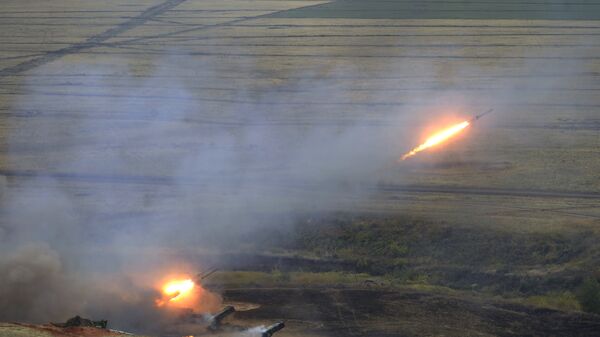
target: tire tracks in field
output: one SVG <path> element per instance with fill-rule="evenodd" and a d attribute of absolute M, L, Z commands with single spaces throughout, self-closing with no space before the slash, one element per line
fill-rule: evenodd
<path fill-rule="evenodd" d="M 113 38 L 127 31 L 142 25 L 157 16 L 177 6 L 187 0 L 167 0 L 167 1 L 147 9 L 138 15 L 97 35 L 90 37 L 82 42 L 73 44 L 64 48 L 49 52 L 40 57 L 32 59 L 4 69 L 0 70 L 0 78 L 24 72 L 59 59 L 67 55 L 78 53 L 84 50 L 96 47 L 109 39 Z"/>
<path fill-rule="evenodd" d="M 260 107 L 270 106 L 274 107 L 281 106 L 361 106 L 372 107 L 387 106 L 394 107 L 415 105 L 413 106 L 427 105 L 427 103 L 416 104 L 403 101 L 354 102 L 350 101 L 308 101 L 304 102 L 296 101 L 260 101 L 248 99 L 228 98 L 193 97 L 161 95 L 135 95 L 80 93 L 82 94 L 70 93 L 46 92 L 35 92 L 37 96 L 60 97 L 93 97 L 115 99 L 156 99 L 176 101 L 205 102 L 223 104 L 231 104 L 250 105 Z M 600 104 L 582 103 L 538 103 L 533 101 L 531 102 L 518 102 L 503 104 L 507 107 L 514 106 L 522 107 L 524 106 L 543 107 L 585 108 L 600 108 Z M 27 96 L 34 92 L 27 93 L 14 91 L 8 92 L 0 92 L 0 96 L 4 95 L 17 96 Z"/>
<path fill-rule="evenodd" d="M 423 193 L 446 194 L 457 194 L 470 195 L 493 196 L 522 197 L 552 198 L 565 198 L 588 199 L 596 199 L 600 200 L 600 193 L 556 190 L 519 189 L 499 188 L 480 188 L 472 187 L 450 186 L 418 185 L 387 185 L 383 186 L 379 186 L 378 190 L 385 192 L 398 193 Z"/>

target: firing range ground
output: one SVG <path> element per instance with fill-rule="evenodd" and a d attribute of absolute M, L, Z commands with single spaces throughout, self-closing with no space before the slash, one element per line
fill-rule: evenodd
<path fill-rule="evenodd" d="M 261 154 L 260 150 L 241 141 L 232 148 L 201 138 L 215 129 L 233 134 L 272 128 L 284 135 L 301 128 L 325 130 L 333 134 L 342 128 L 360 125 L 374 133 L 389 129 L 398 130 L 398 145 L 389 150 L 400 155 L 411 147 L 424 122 L 415 115 L 395 123 L 397 114 L 419 114 L 423 97 L 436 97 L 455 90 L 468 97 L 493 97 L 478 103 L 485 110 L 502 95 L 501 106 L 466 138 L 442 152 L 427 153 L 402 167 L 391 167 L 366 201 L 346 192 L 333 197 L 339 202 L 317 212 L 407 215 L 480 229 L 510 231 L 577 230 L 589 237 L 600 228 L 600 160 L 599 118 L 600 98 L 600 4 L 594 1 L 561 2 L 551 1 L 388 1 L 156 0 L 137 2 L 114 0 L 100 2 L 3 0 L 0 20 L 0 190 L 2 197 L 18 194 L 33 201 L 41 189 L 56 188 L 82 205 L 81 219 L 95 219 L 94 224 L 85 223 L 88 235 L 100 237 L 133 223 L 150 226 L 182 211 L 184 194 L 175 187 L 228 175 L 174 177 L 172 163 L 199 149 L 216 149 L 227 154 Z M 234 322 L 247 327 L 286 318 L 291 325 L 276 336 L 417 336 L 428 335 L 467 336 L 571 335 L 592 336 L 599 330 L 597 316 L 415 291 L 310 289 L 224 289 L 225 301 L 244 303 Z M 348 267 L 343 263 L 233 252 L 224 259 L 233 270 L 240 256 L 246 254 L 255 270 L 269 271 L 276 262 L 318 271 Z M 264 190 L 285 188 L 309 200 L 320 191 L 305 182 L 276 181 L 272 186 L 260 186 Z M 97 268 L 114 268 L 111 253 L 95 246 L 83 253 L 106 258 Z M 289 168 L 269 163 L 243 173 L 276 175 Z M 181 106 L 193 106 L 178 116 L 166 116 L 152 107 Z M 199 190 L 199 197 L 209 201 L 233 186 L 217 186 L 216 190 Z M 117 156 L 126 164 L 114 170 L 103 165 Z M 170 136 L 155 139 L 155 126 Z M 75 152 L 83 167 L 70 167 Z M 118 195 L 116 202 L 104 203 L 105 195 Z M 0 224 L 5 223 L 7 214 L 0 214 Z M 328 96 L 317 95 L 322 87 Z M 181 86 L 190 92 L 182 96 Z"/>

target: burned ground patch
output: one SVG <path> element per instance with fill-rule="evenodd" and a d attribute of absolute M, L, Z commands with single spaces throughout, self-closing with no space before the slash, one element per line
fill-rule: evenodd
<path fill-rule="evenodd" d="M 383 336 L 414 336 L 431 335 L 462 336 L 474 333 L 486 336 L 521 336 L 525 335 L 592 336 L 599 327 L 596 316 L 583 314 L 567 314 L 552 310 L 540 310 L 525 306 L 505 303 L 497 301 L 481 301 L 475 298 L 463 298 L 410 291 L 397 292 L 393 291 L 361 290 L 282 289 L 231 289 L 223 293 L 226 299 L 251 302 L 261 304 L 260 308 L 238 313 L 240 319 L 257 320 L 273 317 L 289 320 L 293 327 L 301 329 L 318 322 L 322 325 L 308 330 L 315 335 L 343 336 L 354 335 Z"/>

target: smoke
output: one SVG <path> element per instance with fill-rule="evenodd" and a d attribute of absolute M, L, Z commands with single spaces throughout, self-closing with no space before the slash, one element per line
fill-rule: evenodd
<path fill-rule="evenodd" d="M 258 326 L 240 332 L 237 336 L 242 337 L 255 337 L 262 336 L 262 332 L 268 328 L 265 326 Z"/>
<path fill-rule="evenodd" d="M 326 101 L 331 94 L 352 102 L 350 94 L 316 78 L 254 90 L 236 89 L 211 88 L 211 79 L 219 76 L 212 64 L 206 64 L 201 74 L 207 79 L 191 84 L 170 75 L 170 68 L 182 60 L 165 58 L 141 80 L 120 60 L 112 60 L 119 66 L 109 68 L 94 64 L 71 65 L 67 73 L 60 62 L 31 75 L 22 85 L 23 99 L 11 106 L 17 118 L 8 139 L 8 162 L 13 171 L 36 173 L 2 181 L 0 236 L 0 273 L 7 276 L 0 280 L 0 319 L 37 322 L 62 321 L 77 314 L 94 319 L 107 319 L 112 328 L 143 332 L 163 331 L 181 316 L 177 311 L 157 308 L 154 302 L 159 297 L 158 286 L 166 275 L 198 272 L 208 266 L 198 254 L 258 249 L 251 244 L 259 231 L 284 230 L 301 214 L 348 208 L 368 196 L 385 166 L 394 161 L 398 152 L 389 150 L 399 137 L 391 130 L 345 118 L 319 121 L 298 113 L 280 97 L 284 95 L 298 101 Z M 211 312 L 220 308 L 219 297 L 208 293 L 201 298 L 197 312 Z M 220 102 L 216 105 L 209 100 L 215 97 Z"/>
<path fill-rule="evenodd" d="M 552 86 L 535 75 L 543 70 L 523 64 L 508 72 L 530 69 L 532 75 L 520 89 L 497 89 L 512 87 L 510 77 L 479 92 L 460 89 L 481 72 L 478 67 L 454 68 L 445 63 L 433 65 L 396 64 L 371 70 L 357 69 L 345 64 L 306 73 L 280 72 L 279 83 L 260 78 L 264 60 L 227 63 L 241 74 L 239 79 L 224 80 L 220 64 L 200 63 L 185 57 L 166 57 L 145 65 L 129 64 L 127 59 L 109 59 L 111 66 L 56 62 L 27 78 L 20 88 L 23 99 L 13 103 L 11 108 L 15 116 L 8 139 L 8 166 L 15 171 L 34 170 L 33 177 L 0 180 L 0 320 L 44 322 L 79 315 L 108 320 L 112 328 L 144 332 L 160 330 L 179 315 L 156 308 L 157 281 L 166 274 L 210 267 L 197 256 L 207 252 L 261 250 L 252 244 L 258 232 L 284 230 L 301 214 L 353 209 L 370 199 L 379 181 L 407 182 L 406 170 L 394 164 L 401 154 L 418 144 L 421 128 L 440 118 L 440 112 L 451 117 L 490 106 L 507 116 L 511 105 L 528 100 L 542 102 L 548 96 L 527 89 L 541 85 Z M 380 74 L 406 74 L 407 79 L 380 79 L 390 90 L 364 90 L 375 87 L 369 80 L 371 71 Z M 200 309 L 211 312 L 220 305 L 214 298 Z M 342 87 L 334 78 L 357 78 Z M 409 79 L 416 74 L 425 80 L 415 84 Z M 516 121 L 528 121 L 514 112 Z M 467 79 L 457 84 L 451 79 Z"/>
<path fill-rule="evenodd" d="M 60 311 L 64 308 L 75 309 L 82 309 L 81 299 L 83 294 L 77 281 L 70 278 L 64 271 L 64 267 L 58 254 L 44 244 L 33 246 L 24 246 L 12 253 L 3 256 L 0 260 L 0 272 L 2 276 L 0 280 L 0 310 L 3 320 L 33 320 L 39 317 L 49 317 L 58 318 L 67 313 Z M 56 306 L 57 302 L 63 305 Z"/>

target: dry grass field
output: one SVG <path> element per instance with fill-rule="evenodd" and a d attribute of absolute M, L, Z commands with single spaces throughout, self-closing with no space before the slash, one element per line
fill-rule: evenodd
<path fill-rule="evenodd" d="M 560 312 L 545 313 L 524 305 L 507 314 L 535 316 L 535 325 L 501 315 L 511 310 L 504 299 L 544 306 L 545 296 L 564 291 L 573 293 L 582 277 L 600 274 L 600 252 L 594 243 L 600 234 L 600 1 L 580 0 L 575 3 L 545 0 L 516 1 L 266 0 L 4 1 L 0 5 L 0 194 L 9 211 L 0 213 L 0 241 L 11 236 L 10 221 L 45 217 L 47 208 L 63 213 L 55 221 L 73 223 L 74 233 L 94 239 L 80 255 L 114 254 L 102 245 L 123 233 L 164 233 L 165 242 L 154 238 L 139 242 L 140 254 L 153 244 L 169 250 L 179 223 L 211 222 L 219 228 L 231 223 L 234 233 L 188 235 L 182 243 L 231 237 L 235 244 L 218 245 L 232 253 L 349 261 L 358 268 L 339 267 L 343 276 L 302 276 L 307 267 L 279 279 L 261 263 L 250 264 L 229 279 L 234 290 L 225 290 L 226 299 L 261 302 L 243 287 L 274 288 L 273 301 L 285 309 L 272 309 L 264 302 L 262 311 L 240 315 L 249 322 L 295 317 L 279 287 L 308 288 L 341 287 L 360 288 L 364 278 L 383 280 L 389 293 L 377 293 L 385 307 L 371 317 L 376 304 L 357 306 L 353 323 L 343 307 L 364 294 L 325 294 L 339 299 L 339 305 L 315 304 L 326 318 L 304 317 L 315 326 L 292 322 L 290 335 L 306 330 L 316 335 L 413 336 L 507 336 L 552 334 L 545 322 L 557 322 L 556 335 L 593 335 L 599 316 Z M 423 140 L 424 133 L 457 118 L 469 118 L 492 107 L 495 111 L 448 144 L 400 163 L 395 160 Z M 296 237 L 276 243 L 267 235 L 259 235 L 255 245 L 235 241 L 261 227 L 244 223 L 258 223 L 275 212 L 295 215 L 279 218 Z M 399 241 L 398 253 L 368 252 L 363 243 L 381 244 L 368 230 Z M 454 294 L 434 312 L 444 295 L 426 288 L 405 290 L 406 285 L 475 292 L 473 299 Z M 424 316 L 404 316 L 402 325 L 383 322 L 387 319 L 397 319 L 402 302 Z M 191 244 L 182 255 L 206 254 L 205 249 Z M 432 329 L 425 322 L 442 317 L 444 325 Z M 205 209 L 218 210 L 219 217 L 202 218 Z M 574 303 L 558 304 L 549 299 L 551 307 L 568 310 Z M 384 271 L 372 267 L 381 253 Z M 427 307 L 420 307 L 414 296 L 424 296 Z M 486 303 L 494 307 L 488 311 L 473 309 Z M 530 288 L 514 286 L 515 276 Z M 279 229 L 265 225 L 267 233 L 280 233 Z M 395 263 L 406 268 L 392 273 Z M 218 278 L 227 285 L 227 274 Z"/>
<path fill-rule="evenodd" d="M 1 165 L 7 176 L 19 180 L 19 172 L 84 174 L 112 175 L 165 177 L 174 170 L 168 163 L 196 147 L 206 146 L 196 134 L 219 127 L 236 132 L 243 129 L 271 126 L 283 134 L 294 128 L 337 128 L 357 124 L 376 129 L 387 129 L 399 134 L 395 148 L 388 149 L 391 157 L 398 156 L 419 141 L 417 137 L 432 116 L 429 100 L 442 107 L 457 101 L 470 109 L 461 113 L 468 116 L 490 106 L 498 110 L 489 122 L 443 152 L 429 158 L 428 165 L 386 167 L 384 184 L 398 185 L 398 193 L 386 189 L 384 200 L 399 194 L 409 202 L 375 202 L 372 207 L 396 209 L 431 207 L 430 198 L 437 197 L 462 204 L 469 193 L 403 192 L 403 185 L 503 189 L 501 194 L 484 193 L 482 206 L 468 208 L 483 215 L 540 217 L 539 209 L 554 221 L 557 214 L 569 221 L 597 224 L 600 162 L 598 158 L 598 23 L 593 20 L 521 20 L 507 16 L 458 19 L 455 13 L 448 19 L 437 11 L 411 18 L 404 12 L 406 6 L 433 7 L 435 3 L 419 5 L 408 2 L 377 2 L 370 13 L 362 1 L 340 1 L 320 7 L 321 2 L 283 1 L 179 1 L 131 3 L 74 4 L 67 1 L 50 4 L 17 1 L 3 3 L 1 98 L 4 157 Z M 531 213 L 515 206 L 512 190 L 559 191 L 552 200 L 526 200 Z M 128 163 L 114 172 L 103 172 L 101 163 L 116 155 L 110 140 L 119 145 L 118 153 Z M 74 151 L 90 166 L 80 172 L 60 172 Z M 502 13 L 529 13 L 535 5 L 504 4 Z M 569 7 L 577 19 L 588 9 L 598 5 L 588 2 Z M 561 193 L 592 193 L 587 198 L 559 198 Z M 157 139 L 161 144 L 153 144 L 151 134 L 158 127 L 165 136 Z M 174 114 L 156 111 L 167 106 L 181 108 Z M 466 12 L 481 10 L 485 3 L 474 3 Z M 77 123 L 92 129 L 77 133 Z M 404 116 L 412 113 L 425 115 L 413 118 Z"/>

